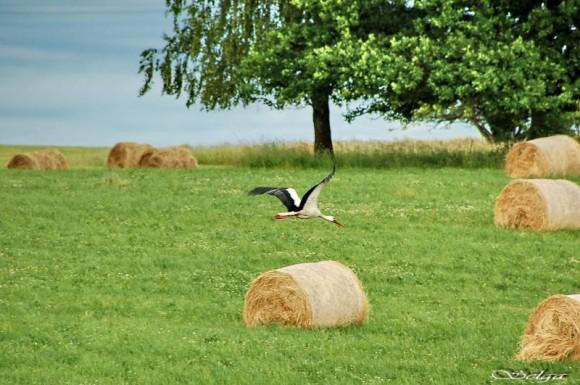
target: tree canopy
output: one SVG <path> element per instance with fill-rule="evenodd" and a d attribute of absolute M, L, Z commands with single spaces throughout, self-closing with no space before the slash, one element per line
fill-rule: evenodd
<path fill-rule="evenodd" d="M 162 81 L 163 94 L 185 97 L 187 106 L 198 103 L 207 109 L 228 108 L 238 104 L 261 102 L 275 108 L 283 108 L 289 105 L 312 106 L 315 137 L 315 148 L 317 152 L 332 151 L 329 111 L 330 100 L 339 105 L 345 101 L 343 93 L 338 90 L 339 83 L 351 69 L 351 64 L 335 51 L 339 42 L 353 34 L 363 39 L 372 29 L 378 28 L 384 36 L 399 31 L 399 26 L 405 25 L 398 10 L 405 9 L 403 0 L 386 3 L 375 0 L 368 1 L 363 8 L 362 2 L 337 0 L 329 1 L 294 0 L 209 0 L 201 1 L 167 0 L 167 10 L 173 21 L 173 32 L 165 36 L 163 48 L 151 48 L 142 52 L 140 70 L 146 77 L 140 95 L 148 92 L 157 74 Z"/>
<path fill-rule="evenodd" d="M 354 68 L 354 88 L 344 83 L 351 99 L 365 100 L 364 106 L 353 112 L 353 116 L 369 112 L 376 112 L 391 118 L 410 120 L 418 119 L 463 120 L 473 123 L 486 139 L 501 141 L 570 131 L 573 124 L 578 122 L 580 85 L 578 77 L 580 71 L 579 38 L 577 28 L 580 16 L 580 3 L 567 1 L 495 1 L 466 2 L 454 0 L 425 0 L 413 2 L 416 9 L 412 33 L 400 33 L 395 36 L 372 35 L 366 40 L 354 39 L 344 43 Z"/>
<path fill-rule="evenodd" d="M 277 109 L 291 105 L 312 106 L 316 152 L 332 151 L 329 111 L 329 103 L 354 105 L 346 118 L 352 119 L 362 114 L 377 113 L 386 117 L 404 120 L 461 120 L 471 122 L 489 141 L 502 141 L 569 131 L 580 122 L 580 60 L 577 27 L 580 23 L 580 3 L 566 0 L 509 0 L 469 2 L 461 0 L 285 0 L 207 0 L 201 1 L 167 0 L 167 10 L 173 21 L 173 32 L 164 37 L 164 47 L 142 51 L 140 71 L 146 77 L 140 94 L 148 92 L 157 74 L 162 81 L 163 93 L 185 98 L 187 106 L 199 104 L 208 109 L 260 102 Z"/>
<path fill-rule="evenodd" d="M 159 74 L 163 84 L 163 93 L 179 97 L 185 93 L 187 106 L 199 103 L 207 109 L 229 108 L 234 105 L 261 102 L 275 108 L 283 108 L 289 105 L 310 105 L 313 109 L 313 120 L 315 131 L 315 147 L 317 151 L 332 151 L 332 142 L 330 134 L 329 99 L 333 97 L 334 80 L 332 73 L 318 71 L 325 47 L 330 46 L 339 35 L 334 24 L 312 9 L 300 8 L 300 2 L 269 0 L 219 0 L 193 1 L 188 4 L 182 0 L 167 0 L 167 7 L 173 19 L 173 34 L 164 37 L 165 45 L 162 49 L 148 49 L 142 53 L 140 72 L 145 73 L 145 82 L 140 94 L 149 91 L 155 72 Z"/>

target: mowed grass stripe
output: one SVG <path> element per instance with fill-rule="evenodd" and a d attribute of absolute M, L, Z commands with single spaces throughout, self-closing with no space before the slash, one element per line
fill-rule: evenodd
<path fill-rule="evenodd" d="M 415 169 L 371 170 L 342 168 L 321 195 L 320 208 L 346 223 L 343 229 L 321 221 L 275 220 L 271 217 L 283 207 L 274 197 L 248 197 L 245 192 L 259 184 L 292 185 L 301 193 L 321 178 L 321 170 L 269 169 L 201 169 L 193 171 L 171 170 L 75 170 L 48 172 L 0 170 L 0 379 L 6 384 L 179 384 L 184 383 L 217 384 L 330 384 L 446 384 L 491 383 L 490 374 L 493 369 L 510 368 L 570 373 L 571 380 L 580 378 L 580 369 L 572 363 L 520 363 L 512 360 L 529 313 L 540 300 L 551 294 L 578 291 L 578 233 L 573 231 L 541 232 L 499 230 L 492 224 L 495 198 L 508 181 L 501 170 Z M 259 273 L 287 265 L 335 258 L 353 269 L 363 283 L 371 306 L 369 322 L 365 326 L 307 331 L 274 327 L 246 328 L 242 320 L 243 298 L 249 284 Z"/>

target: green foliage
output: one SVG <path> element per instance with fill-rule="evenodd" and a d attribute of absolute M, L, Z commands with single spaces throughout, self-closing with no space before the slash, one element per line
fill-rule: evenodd
<path fill-rule="evenodd" d="M 248 197 L 245 192 L 260 183 L 288 184 L 303 192 L 324 175 L 321 170 L 241 169 L 159 170 L 76 170 L 49 172 L 0 170 L 0 376 L 3 384 L 35 385 L 122 384 L 386 384 L 492 384 L 491 371 L 506 368 L 567 373 L 572 383 L 580 374 L 577 363 L 523 363 L 512 360 L 529 314 L 538 301 L 554 293 L 571 293 L 578 288 L 578 233 L 573 231 L 543 232 L 497 230 L 492 223 L 494 199 L 508 180 L 500 170 L 424 170 L 411 168 L 387 170 L 340 169 L 321 197 L 321 207 L 347 224 L 343 229 L 320 221 L 274 220 L 272 215 L 283 207 L 272 197 Z M 273 327 L 245 328 L 241 316 L 245 290 L 259 273 L 286 265 L 334 258 L 352 267 L 363 283 L 371 305 L 369 322 L 361 327 L 306 331 Z"/>
<path fill-rule="evenodd" d="M 247 75 L 241 71 L 241 64 L 248 54 L 252 45 L 264 38 L 265 34 L 275 27 L 278 20 L 277 16 L 281 10 L 277 1 L 233 1 L 226 0 L 216 1 L 210 0 L 193 2 L 189 4 L 182 0 L 167 0 L 167 12 L 173 19 L 173 34 L 164 36 L 165 45 L 161 50 L 152 48 L 142 52 L 140 70 L 145 76 L 145 81 L 141 91 L 141 95 L 149 91 L 155 74 L 160 75 L 163 93 L 179 97 L 185 93 L 187 107 L 199 102 L 208 109 L 227 108 L 239 103 L 247 103 L 253 100 L 252 84 L 246 84 Z"/>
<path fill-rule="evenodd" d="M 330 98 L 335 104 L 354 103 L 348 119 L 364 113 L 378 113 L 386 117 L 408 121 L 422 119 L 472 122 L 489 141 L 504 141 L 571 132 L 580 122 L 580 57 L 578 43 L 580 6 L 577 2 L 533 0 L 465 3 L 457 0 L 385 1 L 299 0 L 288 1 L 210 0 L 187 3 L 182 0 L 168 0 L 168 12 L 174 20 L 174 34 L 165 36 L 165 48 L 145 50 L 142 54 L 140 71 L 146 76 L 141 93 L 147 92 L 156 73 L 162 78 L 164 93 L 177 96 L 185 94 L 188 106 L 198 102 L 210 109 L 260 101 L 278 109 L 291 105 L 316 105 L 316 101 L 327 105 Z M 329 122 L 320 123 L 329 134 Z M 316 129 L 317 142 L 322 137 Z"/>
<path fill-rule="evenodd" d="M 328 71 L 327 49 L 338 37 L 337 24 L 320 9 L 306 8 L 301 1 L 248 0 L 236 1 L 225 0 L 192 2 L 188 4 L 180 0 L 168 0 L 168 12 L 173 18 L 174 34 L 165 37 L 165 46 L 162 50 L 150 49 L 143 52 L 140 71 L 145 75 L 145 83 L 141 91 L 142 95 L 149 90 L 155 73 L 159 74 L 163 82 L 163 92 L 178 97 L 185 91 L 188 106 L 198 102 L 207 108 L 227 108 L 239 103 L 245 104 L 259 100 L 277 108 L 289 105 L 310 104 L 313 93 L 322 88 L 328 93 L 332 92 L 332 71 Z"/>
<path fill-rule="evenodd" d="M 286 0 L 216 0 L 194 1 L 188 4 L 182 0 L 167 0 L 168 12 L 173 20 L 173 33 L 165 37 L 165 46 L 161 49 L 149 49 L 142 52 L 140 70 L 146 77 L 140 95 L 149 91 L 157 73 L 161 79 L 163 93 L 179 97 L 185 94 L 187 107 L 199 102 L 205 109 L 224 108 L 258 101 L 279 109 L 292 105 L 313 106 L 316 152 L 332 151 L 328 110 L 329 100 L 341 105 L 347 94 L 337 91 L 342 79 L 348 78 L 352 69 L 350 60 L 344 60 L 344 52 L 339 51 L 343 39 L 350 39 L 353 34 L 362 38 L 375 28 L 386 34 L 397 32 L 406 20 L 396 11 L 404 8 L 404 0 L 386 3 L 375 0 L 367 2 L 334 1 Z M 368 25 L 363 21 L 369 19 Z"/>
<path fill-rule="evenodd" d="M 577 2 L 558 1 L 545 3 L 540 1 L 504 2 L 485 1 L 467 4 L 454 0 L 426 0 L 415 2 L 414 30 L 393 36 L 374 35 L 365 40 L 353 39 L 344 42 L 346 55 L 345 60 L 354 60 L 355 86 L 345 81 L 345 92 L 353 99 L 366 100 L 364 108 L 353 111 L 353 116 L 367 112 L 378 112 L 390 117 L 409 120 L 420 119 L 466 120 L 472 122 L 488 139 L 501 141 L 565 132 L 569 133 L 573 124 L 578 122 L 580 87 L 578 76 L 580 64 L 577 44 L 580 6 Z"/>

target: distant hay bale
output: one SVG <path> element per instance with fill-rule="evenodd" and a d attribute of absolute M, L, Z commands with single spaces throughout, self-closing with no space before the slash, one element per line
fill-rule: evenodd
<path fill-rule="evenodd" d="M 516 355 L 516 359 L 523 360 L 534 360 L 559 361 L 567 359 L 574 360 L 580 360 L 580 295 L 553 295 L 539 304 L 530 317 L 522 338 L 520 352 Z"/>
<path fill-rule="evenodd" d="M 323 261 L 316 263 L 306 263 L 294 265 L 263 273 L 252 282 L 245 297 L 244 312 L 244 318 L 246 325 L 251 326 L 276 323 L 284 325 L 308 328 L 315 327 L 329 327 L 364 323 L 368 317 L 368 303 L 360 281 L 350 269 L 336 261 Z"/>
<path fill-rule="evenodd" d="M 527 228 L 539 230 L 574 229 L 580 229 L 580 187 L 571 181 L 563 180 L 532 179 L 527 180 L 519 179 L 513 181 L 502 190 L 496 201 L 495 208 L 495 223 L 499 226 L 515 228 Z"/>
<path fill-rule="evenodd" d="M 513 146 L 507 155 L 506 160 L 506 171 L 509 177 L 540 177 L 574 175 L 580 175 L 580 144 L 572 138 L 565 135 L 555 135 L 557 136 L 546 137 L 518 143 Z"/>
<path fill-rule="evenodd" d="M 144 152 L 139 162 L 139 167 L 160 168 L 196 168 L 198 165 L 197 161 L 193 155 L 191 147 L 187 146 L 174 146 L 176 147 L 154 148 L 150 149 Z"/>
<path fill-rule="evenodd" d="M 128 142 L 121 142 L 114 145 L 108 155 L 107 164 L 109 168 L 134 168 L 139 167 L 139 162 L 143 154 L 148 150 L 152 149 L 153 147 L 147 144 L 143 144 Z"/>
<path fill-rule="evenodd" d="M 25 169 L 44 170 L 63 169 L 67 169 L 67 163 L 62 153 L 57 150 L 39 150 L 18 154 L 13 156 L 7 165 L 7 168 Z"/>

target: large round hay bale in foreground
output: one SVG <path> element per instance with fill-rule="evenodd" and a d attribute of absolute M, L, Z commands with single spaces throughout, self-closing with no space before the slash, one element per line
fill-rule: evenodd
<path fill-rule="evenodd" d="M 496 201 L 495 208 L 495 222 L 498 226 L 514 228 L 527 228 L 539 230 L 574 229 L 580 229 L 580 187 L 573 182 L 564 180 L 531 179 L 527 180 L 519 179 L 513 181 L 502 190 Z"/>
<path fill-rule="evenodd" d="M 506 157 L 506 171 L 509 177 L 540 177 L 574 175 L 580 175 L 580 144 L 572 138 L 565 135 L 555 135 L 557 136 L 546 137 L 518 143 L 513 146 Z"/>
<path fill-rule="evenodd" d="M 336 261 L 324 261 L 316 263 L 306 263 L 294 265 L 263 273 L 252 282 L 245 297 L 244 312 L 244 318 L 246 325 L 251 326 L 269 324 L 278 324 L 308 328 L 315 327 L 329 327 L 364 323 L 368 317 L 368 303 L 361 284 L 355 274 L 347 267 Z"/>
<path fill-rule="evenodd" d="M 115 144 L 108 154 L 107 165 L 110 168 L 134 168 L 139 167 L 139 162 L 143 154 L 148 150 L 152 149 L 153 147 L 147 144 L 142 144 L 130 142 L 122 142 Z"/>
<path fill-rule="evenodd" d="M 162 168 L 196 168 L 198 165 L 197 161 L 193 155 L 191 148 L 186 146 L 174 146 L 176 147 L 154 148 L 150 149 L 144 152 L 139 162 L 139 167 Z"/>
<path fill-rule="evenodd" d="M 521 349 L 516 358 L 522 360 L 535 360 L 558 361 L 567 359 L 580 360 L 580 294 L 574 295 L 555 295 L 550 297 L 537 306 L 528 321 L 521 343 Z"/>
<path fill-rule="evenodd" d="M 39 150 L 18 154 L 13 156 L 7 165 L 7 168 L 22 169 L 44 170 L 63 169 L 67 169 L 67 163 L 62 153 L 57 150 Z"/>

